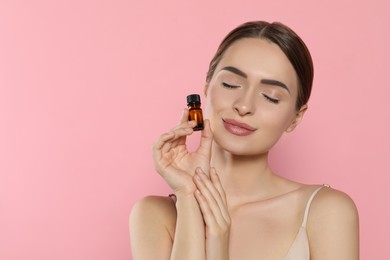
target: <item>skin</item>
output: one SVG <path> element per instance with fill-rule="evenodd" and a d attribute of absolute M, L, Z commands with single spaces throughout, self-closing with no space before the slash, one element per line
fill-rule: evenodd
<path fill-rule="evenodd" d="M 206 100 L 205 127 L 198 150 L 192 153 L 188 152 L 185 145 L 186 136 L 193 134 L 194 122 L 187 122 L 188 111 L 184 110 L 179 125 L 159 137 L 153 148 L 153 156 L 157 172 L 162 176 L 174 191 L 177 197 L 177 203 L 166 197 L 149 196 L 141 200 L 133 207 L 130 219 L 130 230 L 134 260 L 163 259 L 211 260 L 260 259 L 284 259 L 301 226 L 307 200 L 318 186 L 301 184 L 283 178 L 271 171 L 268 162 L 268 152 L 285 132 L 291 132 L 298 125 L 307 109 L 306 105 L 296 111 L 295 106 L 298 91 L 297 76 L 291 64 L 277 45 L 261 39 L 241 39 L 232 44 L 226 51 L 205 91 Z M 311 257 L 315 260 L 355 260 L 359 258 L 358 215 L 354 203 L 345 193 L 329 188 L 323 188 L 315 197 L 310 208 L 307 226 Z M 237 136 L 228 131 L 222 121 L 226 119 L 233 119 L 251 126 L 255 130 L 247 136 Z"/>

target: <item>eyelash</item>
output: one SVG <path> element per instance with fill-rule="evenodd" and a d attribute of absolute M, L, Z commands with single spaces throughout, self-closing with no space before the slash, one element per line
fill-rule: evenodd
<path fill-rule="evenodd" d="M 268 101 L 274 104 L 278 104 L 279 102 L 279 100 L 277 99 L 272 98 L 264 94 L 262 94 L 265 98 Z M 239 87 L 241 86 L 231 85 L 224 82 L 222 82 L 222 85 L 227 88 L 234 89 Z"/>
<path fill-rule="evenodd" d="M 240 87 L 236 85 L 231 85 L 224 82 L 222 82 L 222 85 L 227 88 L 231 88 L 232 89 Z"/>
<path fill-rule="evenodd" d="M 277 104 L 280 102 L 278 101 L 280 100 L 274 99 L 264 94 L 262 94 L 266 99 L 267 100 L 272 103 Z"/>

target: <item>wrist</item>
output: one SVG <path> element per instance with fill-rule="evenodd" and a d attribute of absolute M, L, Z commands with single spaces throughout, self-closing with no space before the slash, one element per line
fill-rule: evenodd
<path fill-rule="evenodd" d="M 175 189 L 174 188 L 174 193 L 176 196 L 177 197 L 182 197 L 184 198 L 189 197 L 193 197 L 196 190 L 197 189 L 194 183 L 190 184 L 192 185 L 184 185 L 179 188 Z"/>
<path fill-rule="evenodd" d="M 177 199 L 190 199 L 194 198 L 194 195 L 195 189 L 182 189 L 180 190 L 176 190 L 175 193 L 174 193 Z"/>

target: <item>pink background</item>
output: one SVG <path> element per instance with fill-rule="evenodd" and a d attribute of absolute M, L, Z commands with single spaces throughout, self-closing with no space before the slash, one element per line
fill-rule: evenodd
<path fill-rule="evenodd" d="M 327 183 L 348 193 L 355 201 L 359 209 L 361 221 L 361 259 L 390 259 L 388 247 L 390 230 L 389 190 L 390 102 L 389 70 L 390 66 L 389 4 L 387 0 L 360 1 L 350 0 L 314 1 L 260 1 L 256 0 L 226 1 L 132 1 L 118 0 L 102 1 L 0 0 L 0 259 L 8 260 L 25 259 L 89 259 L 94 260 L 131 259 L 129 246 L 128 217 L 132 204 L 146 194 L 169 194 L 169 189 L 152 168 L 151 146 L 157 136 L 177 124 L 187 93 L 201 92 L 208 64 L 220 40 L 230 29 L 248 20 L 282 21 L 292 27 L 309 45 L 315 64 L 315 83 L 309 111 L 296 131 L 284 137 L 272 154 L 273 167 L 284 176 L 307 183 Z M 192 148 L 197 141 L 195 137 L 191 142 Z"/>

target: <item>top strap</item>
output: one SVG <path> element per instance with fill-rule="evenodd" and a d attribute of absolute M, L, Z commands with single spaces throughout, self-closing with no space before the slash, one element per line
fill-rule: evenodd
<path fill-rule="evenodd" d="M 175 194 L 169 194 L 169 197 L 172 199 L 175 204 L 176 204 L 177 198 Z"/>
<path fill-rule="evenodd" d="M 310 204 L 311 206 L 312 201 L 317 193 L 323 188 L 326 187 L 330 187 L 329 185 L 325 184 L 323 184 L 323 185 L 317 188 L 311 195 L 307 203 L 304 214 L 304 219 L 302 225 L 302 227 L 306 228 L 307 221 L 309 209 L 310 209 Z"/>

